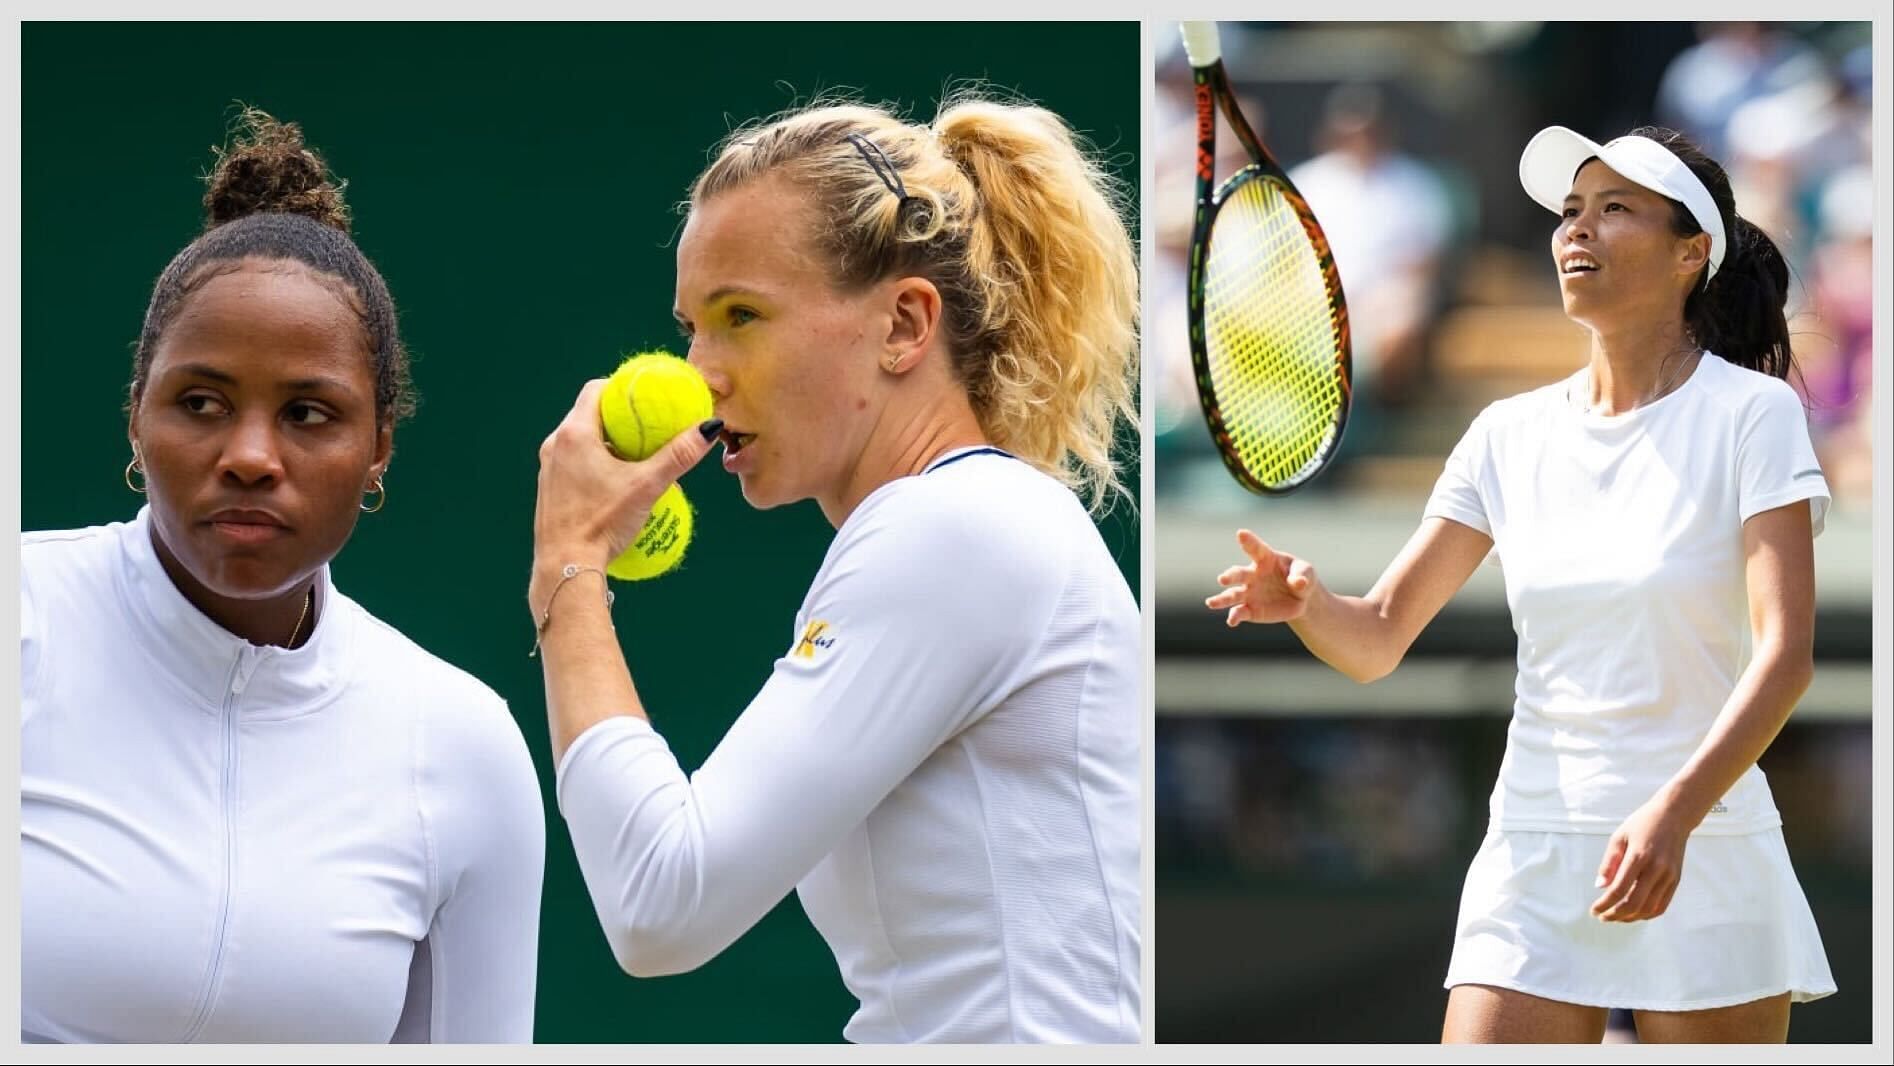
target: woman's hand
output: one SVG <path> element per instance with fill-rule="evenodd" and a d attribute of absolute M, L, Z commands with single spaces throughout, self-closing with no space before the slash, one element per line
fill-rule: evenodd
<path fill-rule="evenodd" d="M 1231 567 L 1218 576 L 1218 582 L 1226 590 L 1206 598 L 1206 607 L 1214 610 L 1228 608 L 1226 623 L 1233 628 L 1243 622 L 1278 623 L 1291 621 L 1303 616 L 1316 583 L 1314 569 L 1307 561 L 1273 550 L 1254 533 L 1246 529 L 1238 532 L 1238 543 L 1252 560 L 1251 564 Z"/>
<path fill-rule="evenodd" d="M 604 378 L 586 383 L 570 412 L 541 446 L 534 533 L 534 565 L 528 604 L 537 622 L 558 571 L 567 564 L 602 568 L 629 546 L 646 521 L 659 495 L 707 454 L 721 422 L 713 420 L 677 436 L 648 460 L 634 463 L 620 459 L 607 444 L 599 414 Z"/>
<path fill-rule="evenodd" d="M 1629 922 L 1658 917 L 1666 911 L 1679 884 L 1688 837 L 1695 824 L 1679 806 L 1660 796 L 1647 802 L 1625 820 L 1610 837 L 1595 885 L 1605 890 L 1590 908 L 1593 915 L 1606 922 Z"/>
<path fill-rule="evenodd" d="M 1632 814 L 1613 834 L 1599 872 L 1599 886 L 1606 890 L 1592 906 L 1592 913 L 1605 921 L 1635 921 L 1664 914 L 1680 880 L 1687 836 L 1762 756 L 1811 682 L 1813 669 L 1812 640 L 1815 606 L 1811 508 L 1805 499 L 1752 515 L 1742 527 L 1752 639 L 1751 657 L 1734 689 L 1696 752 L 1657 795 Z"/>

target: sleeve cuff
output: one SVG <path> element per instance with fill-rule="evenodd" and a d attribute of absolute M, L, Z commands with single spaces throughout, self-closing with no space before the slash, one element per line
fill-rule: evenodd
<path fill-rule="evenodd" d="M 1810 504 L 1812 535 L 1818 537 L 1824 531 L 1826 512 L 1832 500 L 1825 481 L 1807 482 L 1790 486 L 1782 490 L 1746 501 L 1740 516 L 1741 521 L 1745 523 L 1757 514 L 1802 500 L 1808 500 Z"/>
<path fill-rule="evenodd" d="M 1439 517 L 1454 521 L 1492 538 L 1493 534 L 1491 528 L 1484 515 L 1474 510 L 1457 507 L 1438 501 L 1430 501 L 1423 511 L 1423 518 Z"/>

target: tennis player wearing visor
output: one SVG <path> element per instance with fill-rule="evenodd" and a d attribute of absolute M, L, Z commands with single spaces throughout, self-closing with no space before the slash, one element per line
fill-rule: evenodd
<path fill-rule="evenodd" d="M 1602 145 L 1559 126 L 1536 134 L 1521 157 L 1521 179 L 1531 198 L 1560 216 L 1549 242 L 1566 313 L 1592 333 L 1589 363 L 1564 380 L 1493 404 L 1478 416 L 1447 461 L 1416 534 L 1365 597 L 1335 596 L 1308 564 L 1240 534 L 1253 562 L 1225 572 L 1209 607 L 1229 609 L 1229 622 L 1288 622 L 1316 656 L 1364 683 L 1384 676 L 1483 559 L 1502 566 L 1519 649 L 1514 714 L 1485 837 L 1465 881 L 1451 964 L 1445 1041 L 1599 1041 L 1611 1007 L 1632 1009 L 1643 1041 L 1784 1041 L 1790 1006 L 1835 992 L 1817 929 L 1786 853 L 1780 819 L 1758 762 L 1812 678 L 1813 546 L 1830 499 L 1798 398 L 1784 379 L 1793 366 L 1784 309 L 1789 272 L 1771 239 L 1737 214 L 1725 170 L 1675 131 L 1647 127 Z"/>

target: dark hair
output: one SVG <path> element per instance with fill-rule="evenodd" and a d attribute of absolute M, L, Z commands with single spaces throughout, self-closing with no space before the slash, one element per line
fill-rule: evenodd
<path fill-rule="evenodd" d="M 384 425 L 412 414 L 414 405 L 407 354 L 400 340 L 395 306 L 384 280 L 349 236 L 350 218 L 341 194 L 346 183 L 333 179 L 321 158 L 305 146 L 299 125 L 279 122 L 260 110 L 245 107 L 238 119 L 239 129 L 227 147 L 219 150 L 203 201 L 206 230 L 173 258 L 156 282 L 135 351 L 128 403 L 134 407 L 141 399 L 156 346 L 188 297 L 211 278 L 235 271 L 246 257 L 296 261 L 334 282 L 361 321 L 375 373 L 377 422 Z"/>
<path fill-rule="evenodd" d="M 1785 312 L 1790 274 L 1784 257 L 1766 232 L 1737 214 L 1729 179 L 1723 167 L 1677 130 L 1659 126 L 1642 126 L 1627 135 L 1646 137 L 1664 146 L 1683 162 L 1707 188 L 1723 220 L 1726 236 L 1724 261 L 1707 283 L 1695 286 L 1684 301 L 1684 321 L 1695 343 L 1734 364 L 1785 380 L 1795 367 Z M 1684 204 L 1671 200 L 1673 232 L 1688 237 L 1704 231 Z"/>

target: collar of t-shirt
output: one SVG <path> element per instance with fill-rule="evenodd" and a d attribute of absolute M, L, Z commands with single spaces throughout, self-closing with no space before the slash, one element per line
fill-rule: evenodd
<path fill-rule="evenodd" d="M 994 446 L 984 444 L 960 447 L 944 453 L 931 462 L 920 472 L 924 475 L 931 473 L 953 463 L 978 455 L 990 454 L 1008 458 L 1016 458 L 1008 452 Z"/>
<path fill-rule="evenodd" d="M 353 631 L 344 599 L 335 592 L 326 564 L 318 577 L 314 626 L 307 641 L 295 649 L 255 645 L 221 627 L 187 600 L 164 571 L 151 540 L 149 505 L 120 530 L 120 594 L 127 602 L 130 636 L 156 668 L 165 672 L 213 708 L 236 707 L 247 717 L 280 718 L 310 712 L 338 695 L 346 685 Z M 102 655 L 99 662 L 111 662 L 113 657 Z"/>

